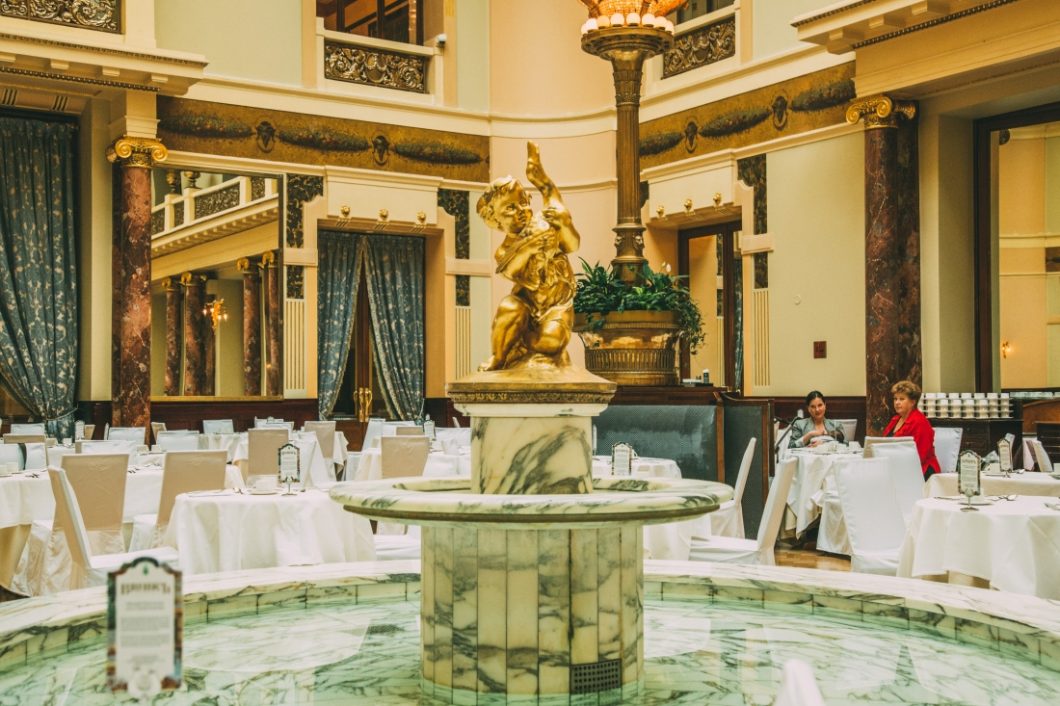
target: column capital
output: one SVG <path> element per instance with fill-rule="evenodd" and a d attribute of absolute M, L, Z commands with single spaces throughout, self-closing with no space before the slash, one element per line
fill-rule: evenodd
<path fill-rule="evenodd" d="M 903 116 L 908 120 L 912 120 L 916 114 L 916 103 L 911 101 L 895 100 L 884 94 L 858 98 L 851 102 L 846 111 L 846 121 L 850 124 L 856 124 L 864 118 L 866 129 L 897 128 L 899 115 Z"/>
<path fill-rule="evenodd" d="M 207 279 L 205 276 L 193 273 L 189 271 L 190 272 L 185 272 L 180 275 L 180 283 L 186 287 L 203 284 Z"/>
<path fill-rule="evenodd" d="M 166 277 L 161 280 L 161 284 L 164 290 L 168 292 L 170 291 L 174 291 L 178 289 L 178 282 L 171 277 Z"/>
<path fill-rule="evenodd" d="M 162 142 L 154 138 L 123 136 L 107 148 L 106 154 L 108 161 L 128 167 L 150 168 L 157 163 L 165 161 L 168 156 L 168 151 Z"/>
<path fill-rule="evenodd" d="M 261 267 L 263 268 L 274 267 L 276 264 L 276 254 L 272 251 L 267 251 L 262 254 L 261 261 Z"/>
<path fill-rule="evenodd" d="M 249 258 L 243 257 L 236 260 L 235 266 L 237 270 L 246 274 L 252 272 L 252 269 L 250 263 Z"/>

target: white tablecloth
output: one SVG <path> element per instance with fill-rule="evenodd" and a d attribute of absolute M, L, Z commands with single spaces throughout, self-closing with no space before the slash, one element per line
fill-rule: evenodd
<path fill-rule="evenodd" d="M 187 574 L 327 563 L 373 560 L 375 556 L 371 526 L 366 518 L 346 511 L 323 491 L 310 490 L 291 495 L 273 494 L 269 495 L 192 493 L 177 496 L 164 543 L 179 550 L 181 569 Z"/>
<path fill-rule="evenodd" d="M 450 454 L 436 451 L 432 451 L 428 456 L 423 475 L 427 477 L 450 476 L 456 475 L 469 477 L 471 473 L 471 458 L 469 453 Z M 380 448 L 370 448 L 360 452 L 359 459 L 353 473 L 349 480 L 379 480 L 382 476 L 382 460 Z"/>
<path fill-rule="evenodd" d="M 204 440 L 203 447 L 207 449 L 225 449 L 228 453 L 228 462 L 234 462 L 237 453 L 242 446 L 244 459 L 246 452 L 247 432 L 238 432 L 236 433 L 213 433 L 200 435 Z M 336 430 L 335 435 L 333 463 L 343 466 L 346 461 L 348 442 L 343 432 Z"/>
<path fill-rule="evenodd" d="M 1056 502 L 1055 498 L 1023 496 L 1013 501 L 996 501 L 991 505 L 979 507 L 978 511 L 961 511 L 962 501 L 938 498 L 917 501 L 900 555 L 898 575 L 905 577 L 943 576 L 953 572 L 985 580 L 994 588 L 1017 593 L 1032 594 L 1046 599 L 1060 600 L 1060 510 L 1047 508 L 1045 502 Z"/>
<path fill-rule="evenodd" d="M 797 460 L 797 469 L 787 499 L 788 511 L 785 515 L 784 530 L 793 531 L 799 536 L 821 515 L 822 495 L 834 486 L 834 474 L 837 468 L 853 460 L 861 458 L 860 454 L 847 453 L 831 454 L 816 453 L 811 450 L 796 449 L 790 452 Z"/>
<path fill-rule="evenodd" d="M 49 521 L 53 518 L 55 506 L 49 479 L 46 470 L 34 473 L 23 473 L 0 478 L 0 528 L 30 524 L 35 521 Z M 123 515 L 125 522 L 131 522 L 134 515 L 157 512 L 161 488 L 162 470 L 159 466 L 127 474 Z"/>
<path fill-rule="evenodd" d="M 1046 474 L 1035 472 L 1026 472 L 1021 474 L 1012 474 L 1008 477 L 981 475 L 981 489 L 984 496 L 1009 495 L 1060 496 L 1060 481 Z M 953 496 L 958 494 L 957 473 L 934 474 L 925 485 L 925 497 Z"/>

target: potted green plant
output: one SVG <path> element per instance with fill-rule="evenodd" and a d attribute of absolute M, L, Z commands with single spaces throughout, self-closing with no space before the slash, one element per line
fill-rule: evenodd
<path fill-rule="evenodd" d="M 686 340 L 692 353 L 704 340 L 701 311 L 682 281 L 684 277 L 672 275 L 667 265 L 658 273 L 645 264 L 638 282 L 631 285 L 622 284 L 614 271 L 599 264 L 591 265 L 582 259 L 582 272 L 577 277 L 577 288 L 574 300 L 575 328 L 585 345 L 586 369 L 621 385 L 677 385 L 676 360 L 676 342 Z"/>

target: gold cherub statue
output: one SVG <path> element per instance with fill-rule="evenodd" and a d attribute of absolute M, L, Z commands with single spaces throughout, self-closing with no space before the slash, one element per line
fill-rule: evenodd
<path fill-rule="evenodd" d="M 571 364 L 566 349 L 570 339 L 573 320 L 573 300 L 576 288 L 574 276 L 567 254 L 579 248 L 580 237 L 554 183 L 543 170 L 537 144 L 528 141 L 527 178 L 541 192 L 545 206 L 537 215 L 532 211 L 530 196 L 519 181 L 510 176 L 495 180 L 477 202 L 477 212 L 489 226 L 505 232 L 505 239 L 496 251 L 497 272 L 513 282 L 512 292 L 501 301 L 492 324 L 490 359 L 479 367 L 484 371 L 529 367 L 565 367 Z"/>

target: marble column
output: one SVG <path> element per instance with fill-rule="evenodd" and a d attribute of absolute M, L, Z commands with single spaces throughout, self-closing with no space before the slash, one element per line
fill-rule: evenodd
<path fill-rule="evenodd" d="M 185 342 L 184 377 L 184 395 L 202 395 L 204 387 L 204 358 L 205 354 L 203 337 L 204 321 L 203 308 L 205 304 L 205 277 L 185 271 L 181 276 L 181 282 L 184 287 L 185 297 L 184 336 Z"/>
<path fill-rule="evenodd" d="M 847 110 L 846 119 L 852 124 L 865 120 L 865 140 L 866 376 L 866 409 L 867 435 L 879 435 L 892 415 L 890 387 L 900 379 L 912 379 L 919 384 L 919 362 L 914 369 L 909 361 L 919 361 L 919 235 L 916 229 L 918 214 L 901 213 L 910 203 L 902 204 L 903 184 L 910 179 L 908 164 L 904 171 L 899 169 L 899 118 L 912 121 L 916 111 L 914 104 L 880 95 L 856 99 Z M 907 313 L 912 302 L 918 308 L 914 319 Z M 911 177 L 915 186 L 915 172 Z"/>
<path fill-rule="evenodd" d="M 270 251 L 263 254 L 261 264 L 264 279 L 266 339 L 267 360 L 266 365 L 266 394 L 272 396 L 283 395 L 282 340 L 279 268 L 275 253 Z"/>
<path fill-rule="evenodd" d="M 183 296 L 179 283 L 172 278 L 168 277 L 163 279 L 163 286 L 166 296 L 166 362 L 164 382 L 164 393 L 168 396 L 181 395 L 180 378 L 181 351 L 182 339 L 181 310 Z"/>
<path fill-rule="evenodd" d="M 118 139 L 107 150 L 107 159 L 118 166 L 115 203 L 116 207 L 112 268 L 113 294 L 112 317 L 113 358 L 112 365 L 112 424 L 116 426 L 146 426 L 150 423 L 151 265 L 151 194 L 150 171 L 154 164 L 165 160 L 168 151 L 158 139 L 125 136 Z"/>
<path fill-rule="evenodd" d="M 243 274 L 243 352 L 244 394 L 256 396 L 261 394 L 261 278 L 257 266 L 251 264 L 247 258 L 242 258 L 236 262 L 238 268 Z"/>
<path fill-rule="evenodd" d="M 216 342 L 217 326 L 210 312 L 217 298 L 211 295 L 204 306 L 203 324 L 201 329 L 203 342 L 203 371 L 202 390 L 200 394 L 210 396 L 215 394 L 216 354 Z"/>

